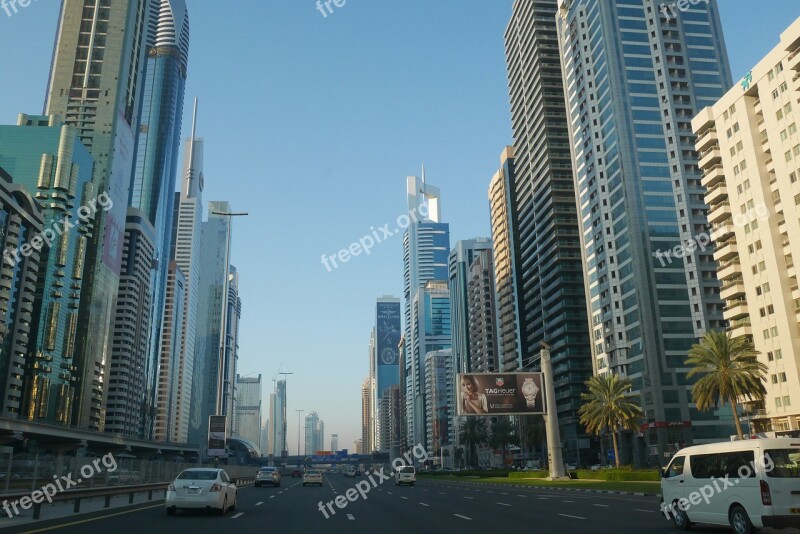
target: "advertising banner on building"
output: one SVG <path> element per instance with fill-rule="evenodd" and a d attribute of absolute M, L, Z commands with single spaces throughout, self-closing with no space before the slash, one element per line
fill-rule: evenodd
<path fill-rule="evenodd" d="M 224 456 L 227 454 L 226 449 L 226 427 L 226 416 L 222 415 L 209 415 L 208 446 L 208 450 L 207 454 L 209 457 L 220 456 Z"/>
<path fill-rule="evenodd" d="M 529 415 L 545 413 L 542 373 L 534 372 L 521 372 L 517 373 L 468 373 L 458 374 L 457 381 L 457 415 Z"/>
<path fill-rule="evenodd" d="M 399 365 L 398 345 L 400 340 L 401 330 L 401 307 L 399 302 L 377 302 L 376 330 L 376 344 L 377 362 L 378 366 L 392 365 L 395 366 Z M 382 385 L 384 388 L 396 384 L 396 380 L 390 383 Z"/>

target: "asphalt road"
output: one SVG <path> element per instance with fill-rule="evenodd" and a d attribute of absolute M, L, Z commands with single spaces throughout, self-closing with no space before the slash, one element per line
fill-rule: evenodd
<path fill-rule="evenodd" d="M 367 477 L 349 478 L 336 474 L 325 476 L 323 486 L 303 487 L 298 479 L 284 478 L 282 487 L 240 487 L 236 511 L 223 517 L 204 512 L 181 512 L 171 517 L 166 515 L 163 503 L 145 505 L 135 510 L 118 510 L 87 518 L 70 517 L 31 526 L 18 532 L 60 532 L 69 533 L 106 532 L 116 534 L 187 534 L 278 531 L 282 533 L 354 533 L 405 534 L 446 533 L 528 532 L 562 534 L 574 532 L 589 533 L 660 533 L 677 532 L 658 510 L 659 497 L 611 495 L 518 487 L 513 488 L 422 480 L 414 487 L 395 487 L 390 479 L 366 491 Z M 361 482 L 366 498 L 356 492 L 352 502 L 346 500 L 347 492 Z M 727 529 L 694 527 L 692 533 L 723 533 Z M 337 497 L 347 502 L 342 510 L 334 504 Z M 327 517 L 320 511 L 320 507 L 325 508 Z"/>

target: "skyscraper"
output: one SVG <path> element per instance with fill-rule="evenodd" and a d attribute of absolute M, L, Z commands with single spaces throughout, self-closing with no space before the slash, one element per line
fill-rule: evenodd
<path fill-rule="evenodd" d="M 261 426 L 262 410 L 262 391 L 261 374 L 256 377 L 244 377 L 236 376 L 234 414 L 233 435 L 247 439 L 257 445 L 261 451 L 262 430 Z"/>
<path fill-rule="evenodd" d="M 287 437 L 286 433 L 287 429 L 286 418 L 286 380 L 277 380 L 275 387 L 275 392 L 270 397 L 270 429 L 272 448 L 271 452 L 276 458 L 280 458 L 283 451 L 288 451 L 287 446 Z"/>
<path fill-rule="evenodd" d="M 514 148 L 503 153 L 502 169 L 495 178 L 493 201 L 497 206 L 495 225 L 502 247 L 498 252 L 498 288 L 502 305 L 499 316 L 504 328 L 500 333 L 503 370 L 539 369 L 539 350 L 543 342 L 550 344 L 561 437 L 570 443 L 566 461 L 577 463 L 576 451 L 585 432 L 579 421 L 580 396 L 592 371 L 578 221 L 573 180 L 568 127 L 556 28 L 557 1 L 515 1 L 505 37 Z M 507 322 L 512 313 L 509 291 L 514 291 L 518 320 L 518 339 L 513 338 Z M 509 350 L 518 341 L 515 363 Z M 510 217 L 502 217 L 503 210 L 510 210 Z M 507 280 L 509 266 L 514 280 Z M 506 224 L 511 236 L 503 236 Z"/>
<path fill-rule="evenodd" d="M 339 447 L 338 440 L 338 434 L 332 434 L 331 437 L 331 441 L 330 450 L 335 452 L 339 450 L 338 447 Z"/>
<path fill-rule="evenodd" d="M 383 446 L 391 442 L 390 417 L 392 412 L 386 412 L 381 405 L 385 391 L 394 386 L 399 386 L 400 376 L 398 345 L 402 330 L 401 319 L 401 300 L 390 296 L 385 296 L 377 299 L 374 333 L 374 348 L 371 352 L 372 360 L 370 367 L 374 370 L 373 417 L 375 429 L 375 449 L 384 452 L 389 452 Z"/>
<path fill-rule="evenodd" d="M 372 431 L 373 412 L 372 405 L 371 379 L 368 377 L 362 382 L 361 393 L 361 440 L 360 440 L 362 448 L 367 451 L 372 452 L 373 450 L 371 439 Z"/>
<path fill-rule="evenodd" d="M 96 198 L 92 177 L 93 159 L 77 137 L 78 132 L 73 126 L 65 125 L 56 117 L 29 116 L 20 114 L 17 126 L 0 126 L 0 167 L 18 184 L 35 197 L 47 231 L 48 247 L 42 248 L 36 278 L 36 297 L 33 303 L 28 350 L 21 406 L 14 416 L 32 421 L 66 425 L 70 424 L 72 415 L 75 345 L 85 257 L 94 214 L 87 214 L 90 202 Z M 68 228 L 64 222 L 65 218 L 75 228 Z M 71 291 L 61 290 L 66 284 Z M 95 204 L 97 210 L 103 207 Z"/>
<path fill-rule="evenodd" d="M 424 171 L 422 179 L 412 176 L 407 178 L 407 196 L 409 213 L 418 214 L 416 221 L 412 222 L 404 235 L 404 254 L 405 346 L 404 364 L 405 402 L 406 438 L 412 445 L 425 442 L 425 408 L 424 359 L 428 350 L 438 350 L 450 347 L 450 314 L 449 293 L 446 288 L 448 278 L 449 234 L 449 224 L 441 222 L 441 210 L 439 189 L 426 183 Z M 444 286 L 437 286 L 440 295 L 446 294 L 446 301 L 436 297 L 435 310 L 425 306 L 430 302 L 430 294 L 420 295 L 430 281 L 440 281 Z M 439 336 L 445 330 L 440 322 L 444 304 L 446 304 L 446 342 L 429 344 L 425 341 L 426 331 L 435 332 L 430 335 Z M 427 329 L 423 322 L 421 329 L 418 320 L 431 320 Z M 423 308 L 416 307 L 419 302 Z"/>
<path fill-rule="evenodd" d="M 230 264 L 229 268 L 227 289 L 228 293 L 226 303 L 227 308 L 224 318 L 225 325 L 224 344 L 222 362 L 222 375 L 219 379 L 222 389 L 221 396 L 221 413 L 227 416 L 229 421 L 233 422 L 234 416 L 235 397 L 234 393 L 235 387 L 234 380 L 237 373 L 238 361 L 238 344 L 239 324 L 241 317 L 242 304 L 239 294 L 239 276 L 236 267 Z"/>
<path fill-rule="evenodd" d="M 426 450 L 435 455 L 443 456 L 443 449 L 450 448 L 455 442 L 455 409 L 453 379 L 454 374 L 453 367 L 452 349 L 429 351 L 425 357 L 425 367 L 426 387 L 425 404 L 427 429 L 426 430 L 427 440 L 425 444 Z"/>
<path fill-rule="evenodd" d="M 468 308 L 469 368 L 472 372 L 494 372 L 498 370 L 498 349 L 496 327 L 496 295 L 494 287 L 493 264 L 492 249 L 479 250 L 469 268 L 468 297 Z"/>
<path fill-rule="evenodd" d="M 674 18 L 665 18 L 651 0 L 617 0 L 613 1 L 559 0 L 558 30 L 578 213 L 594 373 L 616 373 L 629 377 L 646 416 L 641 433 L 623 436 L 622 462 L 655 463 L 676 444 L 719 439 L 732 432 L 730 408 L 707 414 L 697 410 L 692 401 L 684 362 L 688 349 L 710 328 L 723 328 L 722 307 L 712 250 L 696 250 L 682 261 L 660 266 L 654 252 L 671 248 L 705 228 L 707 211 L 690 120 L 701 108 L 714 103 L 732 83 L 716 1 L 689 6 Z M 553 351 L 554 372 L 560 366 Z M 517 151 L 518 169 L 523 168 Z"/>
<path fill-rule="evenodd" d="M 798 85 L 797 73 L 800 68 L 800 22 L 796 21 L 780 37 L 780 42 L 716 103 L 700 112 L 692 121 L 706 193 L 705 199 L 710 208 L 708 217 L 713 226 L 674 248 L 660 251 L 658 262 L 665 265 L 680 261 L 689 249 L 710 249 L 709 243 L 712 238 L 715 258 L 719 263 L 718 275 L 722 286 L 720 295 L 726 302 L 724 314 L 731 337 L 746 336 L 754 345 L 760 362 L 767 366 L 766 397 L 762 402 L 742 399 L 751 432 L 773 431 L 786 436 L 799 427 L 800 407 L 800 339 L 797 328 L 797 314 L 800 295 L 794 257 L 800 258 L 800 195 L 798 191 L 798 165 L 800 161 L 800 109 L 797 104 Z"/>
<path fill-rule="evenodd" d="M 96 194 L 106 193 L 114 204 L 109 210 L 97 213 L 86 257 L 84 279 L 93 283 L 82 284 L 74 362 L 76 377 L 72 424 L 84 429 L 102 430 L 103 385 L 108 371 L 105 366 L 111 356 L 111 329 L 114 299 L 118 289 L 127 208 L 140 106 L 140 90 L 146 50 L 145 38 L 149 0 L 122 0 L 111 3 L 82 0 L 63 0 L 45 108 L 46 115 L 59 115 L 79 131 L 79 138 L 94 158 L 93 179 Z"/>
<path fill-rule="evenodd" d="M 305 443 L 304 454 L 309 455 L 313 455 L 318 451 L 323 450 L 324 436 L 324 422 L 320 420 L 317 412 L 311 412 L 305 416 L 305 431 L 304 429 Z"/>
<path fill-rule="evenodd" d="M 182 334 L 184 323 L 186 281 L 183 273 L 174 260 L 169 263 L 168 269 L 161 340 L 158 392 L 156 402 L 156 419 L 154 427 L 154 441 L 180 442 L 177 434 L 178 404 L 180 389 L 180 353 Z M 183 442 L 187 441 L 184 435 Z"/>
<path fill-rule="evenodd" d="M 128 205 L 140 210 L 155 229 L 154 253 L 154 266 L 152 280 L 151 321 L 147 351 L 144 382 L 146 400 L 143 438 L 150 439 L 157 395 L 164 395 L 158 389 L 162 325 L 168 266 L 171 258 L 173 203 L 179 152 L 189 45 L 189 20 L 184 0 L 150 0 L 145 47 L 147 55 L 142 86 L 142 102 L 140 116 L 140 127 L 137 132 L 135 164 Z"/>

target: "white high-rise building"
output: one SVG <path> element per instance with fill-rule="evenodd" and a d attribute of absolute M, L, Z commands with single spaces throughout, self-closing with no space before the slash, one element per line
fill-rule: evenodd
<path fill-rule="evenodd" d="M 262 448 L 262 430 L 261 426 L 262 408 L 262 389 L 261 374 L 256 377 L 241 377 L 237 374 L 234 389 L 235 393 L 233 431 L 234 436 L 241 437 L 249 440 L 258 446 L 260 452 Z"/>

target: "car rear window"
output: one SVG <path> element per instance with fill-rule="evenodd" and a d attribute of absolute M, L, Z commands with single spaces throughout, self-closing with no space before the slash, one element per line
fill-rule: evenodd
<path fill-rule="evenodd" d="M 276 471 L 276 468 L 272 467 L 265 467 L 261 468 L 262 473 L 263 472 L 271 472 Z"/>
<path fill-rule="evenodd" d="M 201 470 L 199 471 L 184 471 L 178 475 L 177 479 L 184 480 L 215 480 L 217 477 L 217 471 L 209 470 Z"/>
<path fill-rule="evenodd" d="M 406 473 L 413 474 L 415 473 L 415 469 L 414 467 L 404 466 L 406 467 L 402 467 L 400 470 L 401 473 Z"/>
<path fill-rule="evenodd" d="M 321 473 L 318 471 L 314 470 L 310 470 L 305 473 L 308 475 L 318 475 Z"/>
<path fill-rule="evenodd" d="M 779 478 L 800 478 L 800 449 L 771 449 L 765 451 L 765 469 L 768 477 Z M 769 469 L 770 463 L 775 467 Z"/>

